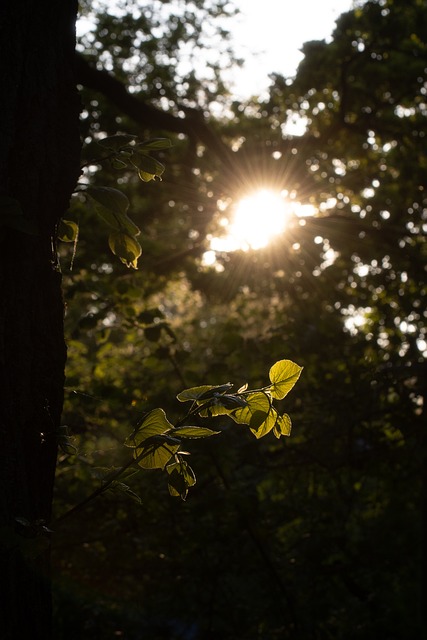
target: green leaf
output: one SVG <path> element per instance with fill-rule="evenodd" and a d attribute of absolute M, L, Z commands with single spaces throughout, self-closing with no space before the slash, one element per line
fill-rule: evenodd
<path fill-rule="evenodd" d="M 243 408 L 233 411 L 230 415 L 238 424 L 248 424 L 253 434 L 258 438 L 263 437 L 273 429 L 278 419 L 277 412 L 271 404 L 271 400 L 265 392 L 254 392 L 246 395 L 247 406 Z"/>
<path fill-rule="evenodd" d="M 165 436 L 152 436 L 143 446 L 135 448 L 134 453 L 134 457 L 140 467 L 147 469 L 153 469 L 158 468 L 164 470 L 170 460 L 177 452 L 179 450 L 180 444 L 172 444 Z"/>
<path fill-rule="evenodd" d="M 62 219 L 60 222 L 58 229 L 58 239 L 64 242 L 75 242 L 78 237 L 79 227 L 77 223 L 73 221 Z"/>
<path fill-rule="evenodd" d="M 170 139 L 166 138 L 155 138 L 139 143 L 137 147 L 143 147 L 144 149 L 155 150 L 160 150 L 170 148 L 172 147 L 172 143 Z"/>
<path fill-rule="evenodd" d="M 142 504 L 142 501 L 139 495 L 134 492 L 129 486 L 122 482 L 118 481 L 114 481 L 109 487 L 108 490 L 114 493 L 123 493 L 139 504 Z"/>
<path fill-rule="evenodd" d="M 218 416 L 223 415 L 231 415 L 235 407 L 231 408 L 226 408 L 219 400 L 212 399 L 207 406 L 203 406 L 200 411 L 199 415 L 204 418 L 209 418 Z"/>
<path fill-rule="evenodd" d="M 158 408 L 152 411 L 147 415 L 134 433 L 125 441 L 125 445 L 134 448 L 134 457 L 140 467 L 147 469 L 152 469 L 157 468 L 164 469 L 166 465 L 179 449 L 180 442 L 168 435 L 173 430 L 173 426 L 168 420 L 165 413 L 162 409 Z"/>
<path fill-rule="evenodd" d="M 100 187 L 89 187 L 85 192 L 99 204 L 106 209 L 115 213 L 122 214 L 126 214 L 130 204 L 126 195 L 119 190 L 109 187 L 98 186 Z"/>
<path fill-rule="evenodd" d="M 169 475 L 168 486 L 170 494 L 171 496 L 181 497 L 184 501 L 188 493 L 188 488 L 195 485 L 196 481 L 195 475 L 192 469 L 184 459 L 166 466 L 166 469 Z"/>
<path fill-rule="evenodd" d="M 215 398 L 215 402 L 221 405 L 230 410 L 234 409 L 237 407 L 247 407 L 247 402 L 246 398 L 243 398 L 237 395 L 229 394 L 222 394 Z"/>
<path fill-rule="evenodd" d="M 290 360 L 282 360 L 275 363 L 271 368 L 269 372 L 269 376 L 272 383 L 271 387 L 269 389 L 273 398 L 278 399 L 283 399 L 289 392 L 293 388 L 301 374 L 303 367 L 298 366 L 297 364 Z"/>
<path fill-rule="evenodd" d="M 283 414 L 283 416 L 278 416 L 273 431 L 274 435 L 279 439 L 282 435 L 289 436 L 291 432 L 292 424 L 290 416 L 287 414 Z"/>
<path fill-rule="evenodd" d="M 214 431 L 210 429 L 202 427 L 192 426 L 186 426 L 184 427 L 178 427 L 174 429 L 173 433 L 175 437 L 182 438 L 204 438 L 219 434 L 219 431 Z"/>
<path fill-rule="evenodd" d="M 216 394 L 220 394 L 230 389 L 233 385 L 231 383 L 227 383 L 222 385 L 204 385 L 190 388 L 182 391 L 176 396 L 178 400 L 182 402 L 191 401 L 204 401 L 214 397 Z"/>
<path fill-rule="evenodd" d="M 221 385 L 213 385 L 199 397 L 199 401 L 203 401 L 220 395 L 231 389 L 234 385 L 231 383 L 226 383 Z"/>
<path fill-rule="evenodd" d="M 114 212 L 104 208 L 97 204 L 95 207 L 96 212 L 108 226 L 114 230 L 126 233 L 132 237 L 136 237 L 140 234 L 140 230 L 134 222 L 125 214 L 118 212 Z"/>
<path fill-rule="evenodd" d="M 247 395 L 246 398 L 247 405 L 244 407 L 236 409 L 231 415 L 234 421 L 240 424 L 251 424 L 255 428 L 264 421 L 270 411 L 271 405 L 269 398 L 264 392 L 254 392 Z"/>
<path fill-rule="evenodd" d="M 117 158 L 113 158 L 111 161 L 111 164 L 113 168 L 119 170 L 123 169 L 127 167 L 127 163 L 126 162 L 122 160 Z"/>
<path fill-rule="evenodd" d="M 168 433 L 174 429 L 173 425 L 169 422 L 163 409 L 157 408 L 147 414 L 137 428 L 125 441 L 125 445 L 129 447 L 135 447 L 145 440 L 151 437 Z"/>
<path fill-rule="evenodd" d="M 109 187 L 89 187 L 86 192 L 94 202 L 96 212 L 113 230 L 125 233 L 132 237 L 136 237 L 140 234 L 140 230 L 136 224 L 128 217 L 126 213 L 129 207 L 129 201 L 126 195 L 120 191 Z"/>
<path fill-rule="evenodd" d="M 229 415 L 238 407 L 243 407 L 247 406 L 247 400 L 236 395 L 228 395 L 215 393 L 213 397 L 207 406 L 204 405 L 204 401 L 197 401 L 205 407 L 200 412 L 200 417 L 212 417 L 222 415 Z"/>
<path fill-rule="evenodd" d="M 155 180 L 156 177 L 155 174 L 148 173 L 141 170 L 139 170 L 138 173 L 139 178 L 144 182 L 149 182 L 153 180 Z"/>
<path fill-rule="evenodd" d="M 257 420 L 253 420 L 249 423 L 250 429 L 257 439 L 263 437 L 267 434 L 272 430 L 273 430 L 277 422 L 278 416 L 276 409 L 271 407 L 269 412 L 266 417 L 262 422 L 258 418 Z"/>
<path fill-rule="evenodd" d="M 118 232 L 114 232 L 109 235 L 109 245 L 112 252 L 119 257 L 121 261 L 129 267 L 137 268 L 138 259 L 142 252 L 142 249 L 139 243 L 135 238 L 130 236 L 126 233 Z"/>
<path fill-rule="evenodd" d="M 154 158 L 145 153 L 141 152 L 142 153 L 134 153 L 131 160 L 132 164 L 138 169 L 154 176 L 159 176 L 159 177 L 163 174 L 165 169 L 164 165 Z"/>

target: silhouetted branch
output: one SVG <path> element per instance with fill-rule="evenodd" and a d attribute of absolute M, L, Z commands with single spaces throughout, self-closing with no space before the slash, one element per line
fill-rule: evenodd
<path fill-rule="evenodd" d="M 172 132 L 182 133 L 202 143 L 223 162 L 232 167 L 231 150 L 212 130 L 207 124 L 202 113 L 195 109 L 185 109 L 185 115 L 182 117 L 166 112 L 143 101 L 140 96 L 130 94 L 123 83 L 106 71 L 97 69 L 90 65 L 81 54 L 76 54 L 75 70 L 77 82 L 87 88 L 102 94 L 123 113 L 142 126 L 152 129 L 161 129 Z"/>

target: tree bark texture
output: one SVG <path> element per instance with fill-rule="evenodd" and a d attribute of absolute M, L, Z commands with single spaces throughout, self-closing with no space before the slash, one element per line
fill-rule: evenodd
<path fill-rule="evenodd" d="M 0 161 L 0 537 L 0 570 L 5 596 L 1 601 L 0 637 L 6 639 L 26 637 L 46 640 L 50 634 L 50 596 L 48 574 L 49 545 L 44 526 L 50 519 L 57 447 L 57 436 L 62 408 L 66 351 L 63 334 L 63 305 L 61 291 L 61 278 L 56 259 L 56 226 L 66 210 L 79 173 L 80 147 L 78 125 L 79 103 L 75 88 L 73 64 L 75 43 L 74 36 L 77 4 L 75 0 L 21 0 L 2 4 L 0 11 L 0 76 L 1 80 Z"/>

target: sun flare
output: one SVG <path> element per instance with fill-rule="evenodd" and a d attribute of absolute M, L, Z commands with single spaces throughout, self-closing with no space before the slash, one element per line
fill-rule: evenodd
<path fill-rule="evenodd" d="M 276 236 L 282 233 L 286 227 L 286 222 L 289 215 L 289 209 L 285 200 L 280 194 L 268 189 L 262 189 L 251 194 L 239 201 L 235 209 L 234 216 L 229 229 L 229 235 L 235 238 L 236 242 L 243 248 L 259 249 L 265 247 Z"/>
<path fill-rule="evenodd" d="M 219 224 L 222 228 L 222 233 L 217 236 L 208 236 L 211 248 L 203 254 L 203 265 L 209 266 L 215 265 L 218 269 L 217 258 L 217 253 L 227 253 L 239 250 L 245 251 L 262 249 L 287 230 L 288 226 L 292 227 L 292 220 L 315 215 L 317 209 L 311 204 L 303 204 L 295 199 L 295 194 L 286 190 L 278 191 L 266 187 L 252 192 L 238 200 L 228 212 L 231 216 L 225 215 L 219 220 Z M 219 211 L 225 212 L 228 208 L 228 204 L 220 202 Z"/>

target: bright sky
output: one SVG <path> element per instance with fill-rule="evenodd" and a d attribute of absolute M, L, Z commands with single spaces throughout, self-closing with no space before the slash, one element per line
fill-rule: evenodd
<path fill-rule="evenodd" d="M 287 76 L 294 75 L 297 66 L 302 59 L 302 55 L 299 50 L 303 43 L 311 40 L 328 39 L 335 26 L 335 21 L 340 14 L 351 9 L 353 4 L 352 0 L 232 0 L 238 6 L 241 12 L 233 29 L 233 34 L 237 51 L 246 61 L 244 69 L 238 71 L 233 77 L 236 94 L 240 97 L 247 97 L 260 94 L 269 84 L 268 73 L 277 72 Z M 258 52 L 257 57 L 252 52 Z"/>

